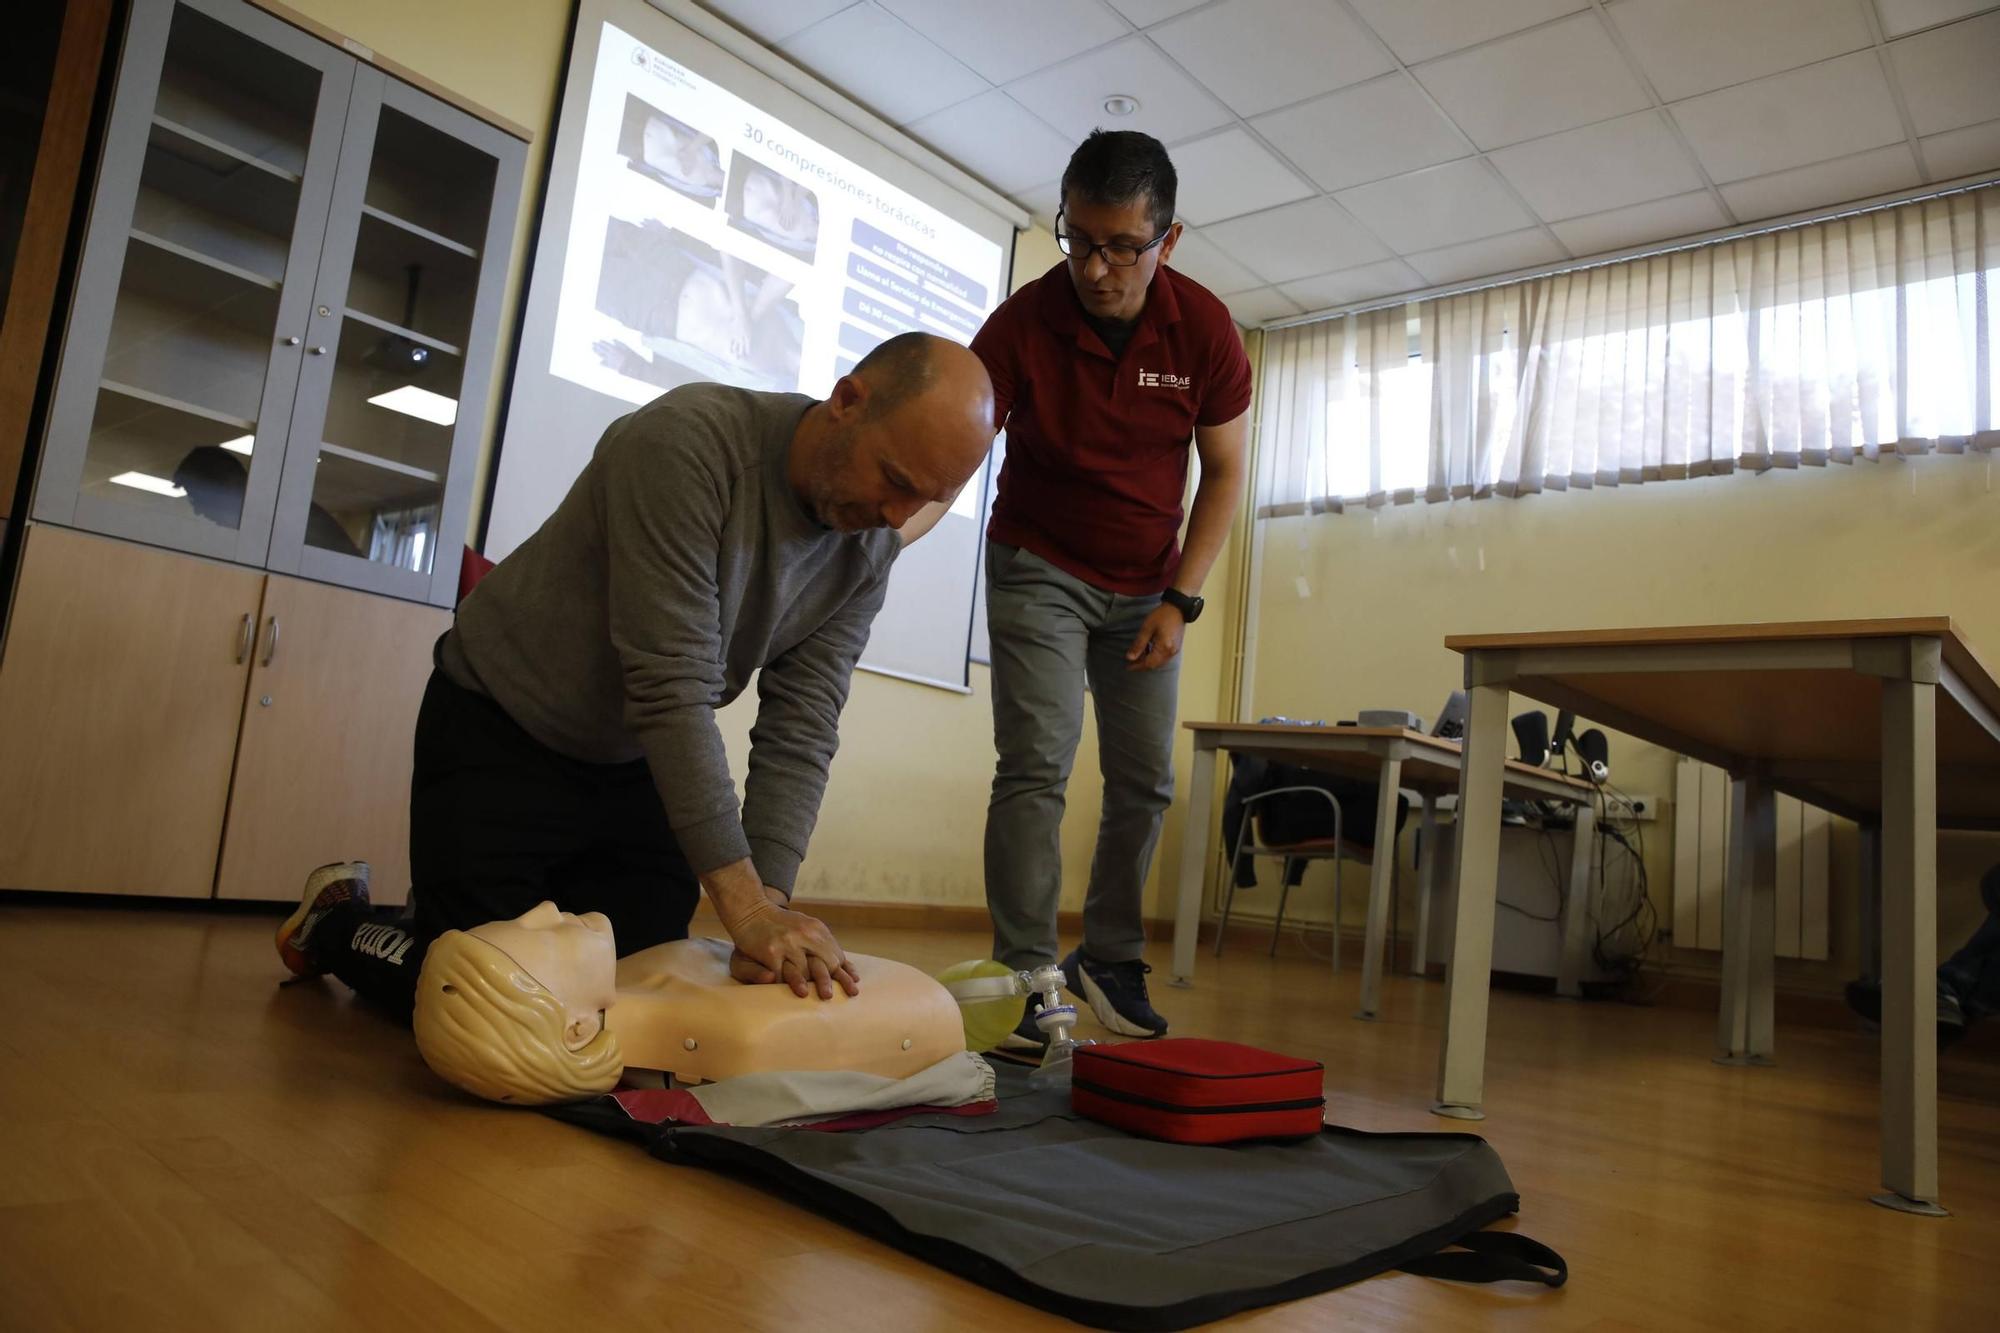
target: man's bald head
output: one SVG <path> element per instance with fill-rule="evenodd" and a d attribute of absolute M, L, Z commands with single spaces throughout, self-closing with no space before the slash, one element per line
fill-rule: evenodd
<path fill-rule="evenodd" d="M 995 435 L 992 386 L 981 361 L 965 346 L 930 334 L 906 333 L 883 342 L 837 383 L 825 407 L 830 428 L 804 469 L 802 489 L 824 523 L 843 529 L 900 525 L 928 502 L 949 499 L 979 469 Z"/>

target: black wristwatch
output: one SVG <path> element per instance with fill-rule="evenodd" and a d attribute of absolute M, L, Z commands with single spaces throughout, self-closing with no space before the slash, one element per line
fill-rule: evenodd
<path fill-rule="evenodd" d="M 1181 614 L 1185 623 L 1191 624 L 1198 619 L 1205 605 L 1204 599 L 1197 595 L 1189 595 L 1169 586 L 1161 595 L 1163 603 L 1174 606 Z"/>

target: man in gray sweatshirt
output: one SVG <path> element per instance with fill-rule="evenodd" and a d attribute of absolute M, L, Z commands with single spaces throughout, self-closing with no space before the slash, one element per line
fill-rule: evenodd
<path fill-rule="evenodd" d="M 606 913 L 622 955 L 683 936 L 704 889 L 737 948 L 731 971 L 742 981 L 787 983 L 801 997 L 859 983 L 830 930 L 788 904 L 818 811 L 853 670 L 884 597 L 891 563 L 932 502 L 948 502 L 980 465 L 994 437 L 992 389 L 980 361 L 956 342 L 909 333 L 882 343 L 822 401 L 700 383 L 678 389 L 612 424 L 557 511 L 467 597 L 440 645 L 417 725 L 411 816 L 414 919 L 386 920 L 368 910 L 366 865 L 343 862 L 317 870 L 277 939 L 282 959 L 299 976 L 325 972 L 407 1016 L 424 950 L 438 934 L 516 916 L 547 898 L 566 911 Z M 741 807 L 715 717 L 755 676 L 759 701 Z"/>

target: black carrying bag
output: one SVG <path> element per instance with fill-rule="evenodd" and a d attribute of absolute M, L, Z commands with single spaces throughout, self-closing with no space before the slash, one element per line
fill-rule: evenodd
<path fill-rule="evenodd" d="M 1195 1147 L 1140 1139 L 1070 1113 L 1067 1092 L 1029 1090 L 1025 1070 L 999 1065 L 1000 1108 L 988 1116 L 918 1115 L 862 1132 L 637 1124 L 609 1100 L 553 1109 L 560 1118 L 640 1141 L 661 1159 L 738 1173 L 915 1257 L 1026 1304 L 1103 1329 L 1175 1330 L 1265 1305 L 1308 1296 L 1393 1269 L 1460 1282 L 1519 1280 L 1559 1288 L 1568 1274 L 1560 1255 L 1522 1235 L 1482 1229 L 1518 1210 L 1519 1199 L 1497 1155 L 1483 1139 L 1464 1133 L 1368 1133 L 1331 1126 L 1306 1142 Z"/>

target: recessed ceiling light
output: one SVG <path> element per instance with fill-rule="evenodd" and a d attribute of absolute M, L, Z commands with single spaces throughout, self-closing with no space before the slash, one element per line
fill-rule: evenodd
<path fill-rule="evenodd" d="M 1136 113 L 1140 106 L 1137 98 L 1122 94 L 1115 94 L 1106 98 L 1102 105 L 1107 114 L 1117 117 L 1126 117 Z"/>
<path fill-rule="evenodd" d="M 449 426 L 455 424 L 457 400 L 411 385 L 406 386 L 371 397 L 367 401 L 372 404 L 441 425 Z"/>
<path fill-rule="evenodd" d="M 221 442 L 219 447 L 223 449 L 247 456 L 253 454 L 254 436 L 246 435 L 237 438 Z"/>
<path fill-rule="evenodd" d="M 187 493 L 185 489 L 165 479 L 135 471 L 129 471 L 109 478 L 111 483 L 146 491 L 171 498 L 184 498 Z"/>

